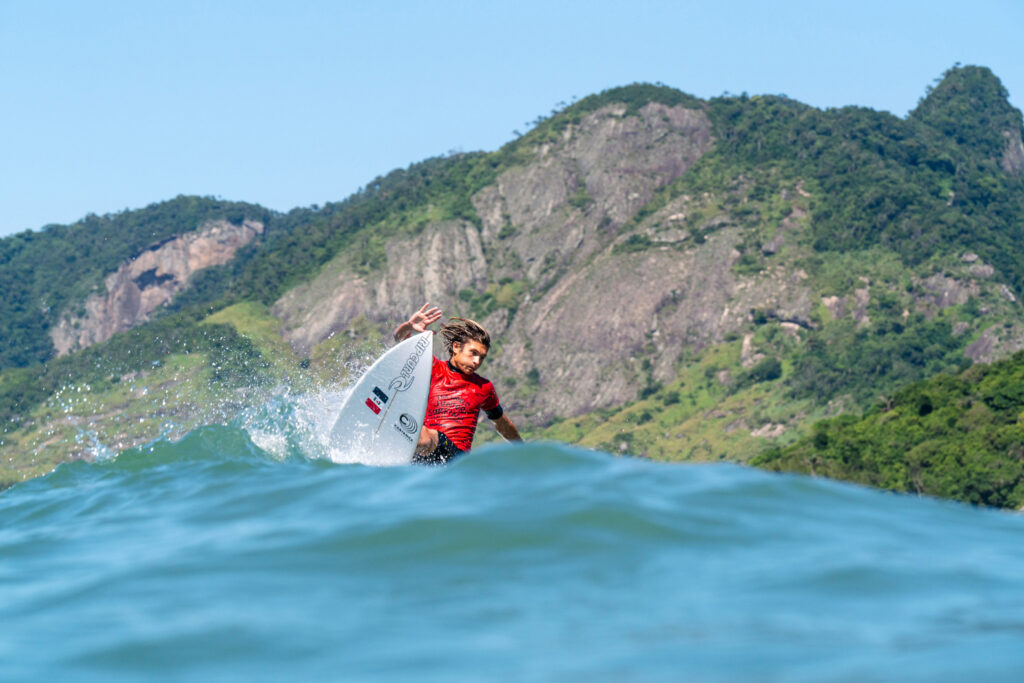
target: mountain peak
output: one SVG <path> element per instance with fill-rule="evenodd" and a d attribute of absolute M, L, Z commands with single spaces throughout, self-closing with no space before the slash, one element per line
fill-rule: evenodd
<path fill-rule="evenodd" d="M 926 93 L 910 117 L 932 128 L 958 145 L 986 158 L 1001 161 L 1005 170 L 1012 172 L 1020 170 L 1021 164 L 1007 163 L 1007 157 L 1015 158 L 1013 153 L 1020 144 L 1023 123 L 1021 113 L 1008 102 L 1009 93 L 992 71 L 986 67 L 957 65 L 945 72 L 937 84 Z"/>

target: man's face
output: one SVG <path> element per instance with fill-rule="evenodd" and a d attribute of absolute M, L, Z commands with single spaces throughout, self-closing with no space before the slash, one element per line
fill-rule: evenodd
<path fill-rule="evenodd" d="M 452 344 L 452 353 L 451 362 L 455 369 L 464 374 L 471 374 L 477 370 L 483 362 L 487 355 L 488 349 L 481 342 L 474 340 L 469 340 L 464 343 L 460 343 L 456 342 Z"/>

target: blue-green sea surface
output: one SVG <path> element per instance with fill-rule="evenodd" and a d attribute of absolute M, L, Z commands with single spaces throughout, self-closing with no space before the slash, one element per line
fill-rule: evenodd
<path fill-rule="evenodd" d="M 340 465 L 287 448 L 274 454 L 258 448 L 242 426 L 210 426 L 96 463 L 78 462 L 0 493 L 0 678 L 7 680 L 749 680 L 753 681 L 1020 680 L 1024 677 L 1024 520 L 1019 515 L 796 476 L 781 476 L 729 465 L 671 465 L 548 444 L 485 447 L 444 468 Z"/>

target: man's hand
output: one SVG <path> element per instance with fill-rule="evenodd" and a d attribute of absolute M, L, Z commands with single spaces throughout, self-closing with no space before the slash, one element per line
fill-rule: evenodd
<path fill-rule="evenodd" d="M 418 333 L 424 332 L 428 326 L 439 320 L 442 316 L 441 310 L 436 307 L 428 308 L 430 303 L 425 303 L 417 312 L 412 315 L 408 322 L 414 331 Z"/>
<path fill-rule="evenodd" d="M 413 332 L 420 333 L 424 332 L 430 325 L 437 321 L 442 317 L 442 313 L 440 309 L 436 307 L 430 307 L 429 302 L 426 303 L 405 322 L 399 325 L 394 332 L 394 337 L 396 341 L 401 341 L 411 336 Z"/>

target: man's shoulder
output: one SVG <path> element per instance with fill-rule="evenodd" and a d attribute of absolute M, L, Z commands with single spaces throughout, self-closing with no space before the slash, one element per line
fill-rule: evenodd
<path fill-rule="evenodd" d="M 496 394 L 497 393 L 493 383 L 488 379 L 479 375 L 474 375 L 474 379 L 473 383 L 477 386 L 482 395 Z"/>
<path fill-rule="evenodd" d="M 487 391 L 493 390 L 493 383 L 488 379 L 474 372 L 472 375 L 463 375 L 464 379 L 469 383 L 477 387 L 482 390 Z"/>

